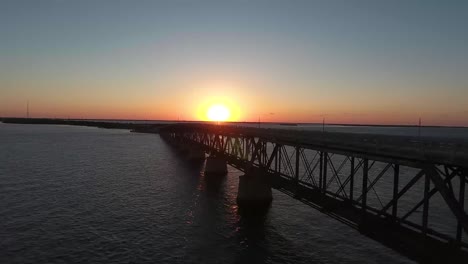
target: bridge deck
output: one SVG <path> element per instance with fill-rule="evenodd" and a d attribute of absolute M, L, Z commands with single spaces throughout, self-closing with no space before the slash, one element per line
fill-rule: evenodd
<path fill-rule="evenodd" d="M 352 153 L 364 157 L 369 157 L 376 160 L 397 161 L 401 164 L 431 163 L 458 166 L 468 166 L 468 140 L 424 137 L 365 134 L 333 132 L 309 131 L 244 127 L 225 125 L 193 124 L 177 125 L 177 128 L 186 131 L 194 130 L 229 135 L 261 138 L 270 142 L 281 143 L 289 145 L 310 146 L 327 150 L 332 150 L 336 153 Z"/>
<path fill-rule="evenodd" d="M 308 204 L 326 214 L 361 231 L 368 236 L 412 258 L 423 262 L 436 263 L 447 261 L 454 263 L 468 263 L 468 216 L 465 210 L 465 195 L 468 184 L 468 143 L 460 140 L 378 135 L 323 132 L 208 125 L 191 124 L 187 125 L 174 125 L 161 129 L 161 136 L 175 146 L 189 146 L 203 149 L 212 155 L 224 157 L 228 163 L 242 171 L 265 173 L 266 179 L 272 180 L 272 187 Z M 443 212 L 443 219 L 451 219 L 450 232 L 430 221 L 429 210 L 432 215 Z M 432 197 L 437 194 L 444 201 L 437 203 Z"/>

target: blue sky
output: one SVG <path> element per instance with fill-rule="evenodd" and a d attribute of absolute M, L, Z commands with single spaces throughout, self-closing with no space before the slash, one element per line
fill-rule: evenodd
<path fill-rule="evenodd" d="M 268 116 L 272 121 L 318 121 L 324 116 L 332 122 L 377 123 L 416 123 L 419 116 L 429 124 L 468 125 L 468 6 L 468 1 L 212 1 L 108 1 L 33 0 L 27 1 L 0 1 L 0 115 L 24 116 L 24 104 L 29 99 L 33 113 L 39 116 L 164 119 L 174 119 L 181 116 L 187 119 L 198 119 L 197 110 L 203 102 L 228 101 L 238 108 L 239 120 L 255 120 L 266 113 L 275 113 Z"/>

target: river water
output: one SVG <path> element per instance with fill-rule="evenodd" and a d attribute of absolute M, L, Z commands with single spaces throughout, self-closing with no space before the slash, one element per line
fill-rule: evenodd
<path fill-rule="evenodd" d="M 407 258 L 362 235 L 357 231 L 277 191 L 273 190 L 274 202 L 264 217 L 258 218 L 240 216 L 235 202 L 239 172 L 230 166 L 227 176 L 214 183 L 206 180 L 203 175 L 203 164 L 190 164 L 156 135 L 132 133 L 125 130 L 110 130 L 87 127 L 0 124 L 0 263 L 289 263 L 412 263 Z"/>

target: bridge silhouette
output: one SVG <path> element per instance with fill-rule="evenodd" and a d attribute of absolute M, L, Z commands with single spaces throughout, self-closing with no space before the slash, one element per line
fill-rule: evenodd
<path fill-rule="evenodd" d="M 209 154 L 206 163 L 206 173 L 226 173 L 226 163 L 244 172 L 239 178 L 238 203 L 240 207 L 255 207 L 269 204 L 272 199 L 271 188 L 277 189 L 358 230 L 365 235 L 417 261 L 429 263 L 449 262 L 454 263 L 468 263 L 468 219 L 465 209 L 465 192 L 468 180 L 468 144 L 454 140 L 447 140 L 412 137 L 287 130 L 204 124 L 176 124 L 160 129 L 160 136 L 171 145 L 188 152 L 191 159 L 205 159 L 204 152 Z"/>

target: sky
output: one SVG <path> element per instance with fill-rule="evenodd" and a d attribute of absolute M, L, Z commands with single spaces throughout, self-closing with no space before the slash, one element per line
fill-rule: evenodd
<path fill-rule="evenodd" d="M 434 1 L 430 0 L 380 1 L 249 0 L 215 1 L 175 0 L 170 1 L 88 0 L 0 0 L 0 116 L 25 116 L 28 101 L 31 117 L 182 120 L 200 120 L 206 117 L 205 113 L 210 105 L 221 104 L 229 107 L 232 121 L 301 122 L 353 123 L 378 124 L 417 124 L 420 117 L 424 125 L 445 125 L 468 126 L 468 1 Z"/>

